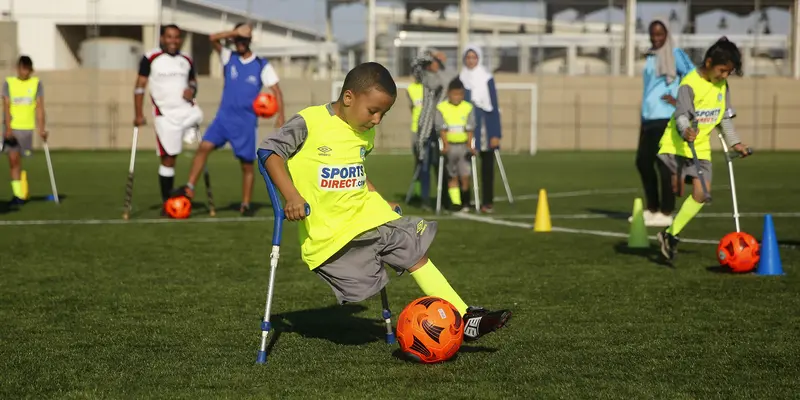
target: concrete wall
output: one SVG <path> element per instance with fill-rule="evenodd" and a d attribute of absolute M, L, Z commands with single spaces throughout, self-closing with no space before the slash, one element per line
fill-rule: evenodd
<path fill-rule="evenodd" d="M 536 83 L 539 89 L 536 117 L 531 116 L 530 90 L 500 90 L 500 96 L 504 135 L 504 149 L 509 152 L 528 153 L 530 148 L 531 121 L 537 119 L 538 150 L 563 149 L 595 150 L 635 148 L 638 139 L 639 105 L 642 90 L 640 78 L 608 77 L 518 76 L 496 76 L 499 83 L 515 82 Z M 78 149 L 124 149 L 130 146 L 133 115 L 132 90 L 136 72 L 76 70 L 43 72 L 39 74 L 45 86 L 49 129 L 51 133 L 51 147 Z M 731 80 L 733 102 L 738 112 L 736 126 L 747 143 L 758 149 L 800 150 L 800 81 L 783 78 L 737 78 Z M 376 145 L 378 151 L 408 151 L 410 140 L 409 126 L 410 112 L 405 93 L 401 91 L 396 104 L 380 126 Z M 318 104 L 331 100 L 331 82 L 285 79 L 281 84 L 285 97 L 288 116 L 309 105 Z M 199 102 L 206 116 L 205 127 L 216 113 L 223 82 L 214 78 L 200 78 Z M 140 149 L 155 149 L 153 129 L 147 126 L 141 133 L 139 143 Z M 264 121 L 260 132 L 262 136 L 272 131 L 272 121 Z M 150 105 L 146 100 L 146 114 L 151 115 Z"/>

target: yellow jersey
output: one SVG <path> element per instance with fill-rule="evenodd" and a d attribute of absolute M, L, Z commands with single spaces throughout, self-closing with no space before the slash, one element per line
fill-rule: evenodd
<path fill-rule="evenodd" d="M 716 84 L 709 82 L 699 75 L 698 71 L 694 70 L 685 76 L 681 81 L 681 86 L 689 86 L 694 94 L 693 103 L 698 132 L 694 144 L 698 159 L 711 160 L 711 150 L 710 137 L 711 133 L 723 119 L 727 105 L 726 104 L 727 80 Z M 688 158 L 693 157 L 688 144 L 683 138 L 676 125 L 676 118 L 673 114 L 660 141 L 660 147 L 659 154 L 673 154 Z"/>
<path fill-rule="evenodd" d="M 8 90 L 8 94 L 11 118 L 11 130 L 34 130 L 36 127 L 36 110 L 39 85 L 40 82 L 38 77 L 31 77 L 26 80 L 22 80 L 16 77 L 6 77 L 6 83 Z"/>
<path fill-rule="evenodd" d="M 321 265 L 353 239 L 363 233 L 400 217 L 378 193 L 369 191 L 367 184 L 367 175 L 364 162 L 368 153 L 374 148 L 375 128 L 362 133 L 355 130 L 340 118 L 326 105 L 308 107 L 298 113 L 306 125 L 306 137 L 295 154 L 287 162 L 287 167 L 297 190 L 310 206 L 312 212 L 299 226 L 299 237 L 303 261 L 312 269 Z"/>
<path fill-rule="evenodd" d="M 448 101 L 444 101 L 437 105 L 437 109 L 443 119 L 441 129 L 447 132 L 446 137 L 448 143 L 466 143 L 468 140 L 468 133 L 474 129 L 471 125 L 475 123 L 470 119 L 473 109 L 472 104 L 466 101 L 461 101 L 457 106 Z"/>
<path fill-rule="evenodd" d="M 416 134 L 418 130 L 419 119 L 421 114 L 422 109 L 424 92 L 424 86 L 420 83 L 411 83 L 408 88 L 407 91 L 412 104 L 412 116 L 411 131 Z"/>

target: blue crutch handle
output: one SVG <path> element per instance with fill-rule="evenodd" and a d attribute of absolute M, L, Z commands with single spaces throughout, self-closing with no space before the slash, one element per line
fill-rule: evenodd
<path fill-rule="evenodd" d="M 266 169 L 265 164 L 267 159 L 274 151 L 263 149 L 258 149 L 257 154 L 259 171 L 264 179 L 269 195 L 273 210 L 274 218 L 273 237 L 272 244 L 277 246 L 281 243 L 283 220 L 285 219 L 285 215 L 278 191 L 274 185 Z M 310 205 L 306 202 L 305 206 L 305 210 L 307 217 L 311 212 Z"/>

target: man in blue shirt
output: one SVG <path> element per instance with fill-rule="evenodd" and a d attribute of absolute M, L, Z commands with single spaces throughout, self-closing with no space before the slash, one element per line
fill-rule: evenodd
<path fill-rule="evenodd" d="M 648 26 L 652 47 L 647 55 L 643 76 L 644 86 L 641 113 L 641 126 L 636 159 L 636 165 L 641 177 L 646 199 L 646 209 L 644 213 L 645 225 L 650 226 L 669 226 L 672 222 L 672 213 L 675 207 L 675 199 L 672 189 L 671 173 L 668 167 L 657 158 L 660 140 L 675 109 L 676 98 L 681 79 L 695 68 L 688 56 L 683 50 L 674 47 L 665 23 L 660 20 L 655 20 Z M 659 199 L 659 185 L 662 193 Z M 661 178 L 660 186 L 658 174 Z"/>
<path fill-rule="evenodd" d="M 256 156 L 256 142 L 258 119 L 252 105 L 263 87 L 269 88 L 279 102 L 279 109 L 276 121 L 276 127 L 280 127 L 285 121 L 283 100 L 278 77 L 274 69 L 267 59 L 256 56 L 250 49 L 252 29 L 247 24 L 238 24 L 233 31 L 227 31 L 211 35 L 210 40 L 213 47 L 220 55 L 224 76 L 224 85 L 222 97 L 218 112 L 206 132 L 195 156 L 187 185 L 183 190 L 189 198 L 193 197 L 195 184 L 201 173 L 211 151 L 230 143 L 236 158 L 240 160 L 242 166 L 243 180 L 242 201 L 240 211 L 243 215 L 251 215 L 250 203 L 254 177 L 253 163 Z M 232 39 L 235 46 L 235 51 L 223 46 L 220 41 Z"/>

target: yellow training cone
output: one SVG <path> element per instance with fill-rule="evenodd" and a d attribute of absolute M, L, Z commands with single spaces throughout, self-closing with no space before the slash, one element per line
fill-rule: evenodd
<path fill-rule="evenodd" d="M 628 240 L 628 248 L 649 248 L 650 243 L 643 215 L 643 207 L 641 198 L 636 198 L 634 202 L 631 225 Z"/>
<path fill-rule="evenodd" d="M 535 232 L 550 232 L 552 227 L 551 222 L 549 207 L 547 197 L 545 189 L 540 189 L 538 198 L 538 202 L 536 214 L 535 218 L 534 229 Z"/>
<path fill-rule="evenodd" d="M 27 172 L 23 170 L 21 174 L 20 180 L 22 193 L 23 195 L 22 199 L 24 200 L 28 200 L 29 198 L 29 189 L 27 177 Z"/>

